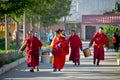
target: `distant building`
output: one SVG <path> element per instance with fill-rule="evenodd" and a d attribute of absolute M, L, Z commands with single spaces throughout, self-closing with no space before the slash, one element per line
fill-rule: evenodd
<path fill-rule="evenodd" d="M 71 8 L 70 13 L 70 15 L 66 17 L 66 25 L 68 29 L 75 28 L 76 28 L 76 31 L 81 33 L 80 34 L 80 35 L 83 40 L 87 40 L 91 39 L 92 35 L 97 31 L 100 25 L 89 26 L 81 25 L 82 19 L 82 15 L 85 15 L 94 14 L 92 15 L 97 14 L 102 14 L 108 11 L 112 11 L 110 10 L 114 9 L 115 5 L 116 2 L 120 3 L 120 0 L 72 0 Z"/>

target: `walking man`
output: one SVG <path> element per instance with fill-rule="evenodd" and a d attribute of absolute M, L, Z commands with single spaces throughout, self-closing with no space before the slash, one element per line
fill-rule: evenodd
<path fill-rule="evenodd" d="M 52 42 L 52 46 L 51 47 L 54 57 L 53 70 L 55 73 L 58 69 L 58 71 L 62 71 L 60 70 L 64 67 L 66 56 L 66 55 L 68 52 L 68 45 L 66 40 L 64 39 L 66 38 L 61 36 L 61 32 L 62 31 L 58 30 L 57 29 L 56 34 Z"/>
<path fill-rule="evenodd" d="M 116 42 L 114 44 L 114 48 L 117 53 L 119 50 L 119 45 L 120 41 L 119 30 L 117 27 L 115 31 L 114 34 L 115 35 L 113 35 L 116 40 Z"/>
<path fill-rule="evenodd" d="M 26 48 L 27 59 L 27 63 L 28 67 L 32 67 L 30 70 L 30 72 L 34 72 L 34 70 L 35 68 L 38 72 L 39 70 L 38 66 L 39 68 L 39 50 L 41 49 L 42 45 L 41 41 L 39 41 L 37 37 L 34 36 L 32 31 L 31 31 L 27 34 L 29 35 L 25 38 L 24 42 L 21 47 L 18 53 L 19 54 L 21 54 Z"/>
<path fill-rule="evenodd" d="M 79 66 L 80 64 L 80 49 L 83 50 L 82 46 L 82 42 L 78 35 L 75 33 L 75 30 L 72 30 L 71 35 L 68 39 L 68 43 L 70 44 L 71 49 L 71 53 L 69 59 L 71 62 L 72 60 L 75 65 L 78 63 Z"/>
<path fill-rule="evenodd" d="M 99 66 L 100 60 L 104 60 L 104 47 L 103 47 L 105 43 L 106 45 L 109 49 L 109 44 L 108 37 L 104 34 L 103 29 L 101 26 L 99 29 L 99 32 L 96 32 L 93 36 L 90 42 L 89 47 L 91 47 L 93 43 L 94 49 L 94 57 L 93 64 L 96 64 L 96 59 L 97 61 L 97 66 Z"/>

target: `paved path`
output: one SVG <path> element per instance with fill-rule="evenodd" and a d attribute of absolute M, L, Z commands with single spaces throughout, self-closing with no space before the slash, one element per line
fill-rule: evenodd
<path fill-rule="evenodd" d="M 106 57 L 105 55 L 106 59 L 103 61 L 101 61 L 100 66 L 97 66 L 93 65 L 92 56 L 88 58 L 84 58 L 83 54 L 81 52 L 81 65 L 79 66 L 74 66 L 73 63 L 68 61 L 68 55 L 67 58 L 66 63 L 64 69 L 60 72 L 53 72 L 52 66 L 51 64 L 47 64 L 43 63 L 45 64 L 42 63 L 40 66 L 39 72 L 33 72 L 35 73 L 29 72 L 28 66 L 27 68 L 26 63 L 24 63 L 16 67 L 8 72 L 7 72 L 4 74 L 0 75 L 0 80 L 120 80 L 120 66 L 117 65 L 116 60 L 116 54 L 118 53 L 112 52 L 106 52 Z"/>

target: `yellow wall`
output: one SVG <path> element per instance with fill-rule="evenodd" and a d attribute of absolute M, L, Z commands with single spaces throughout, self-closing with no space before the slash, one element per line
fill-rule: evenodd
<path fill-rule="evenodd" d="M 0 24 L 0 38 L 5 38 L 5 24 Z M 9 30 L 11 34 L 11 37 L 15 29 L 15 24 L 9 24 L 8 27 L 9 25 Z"/>

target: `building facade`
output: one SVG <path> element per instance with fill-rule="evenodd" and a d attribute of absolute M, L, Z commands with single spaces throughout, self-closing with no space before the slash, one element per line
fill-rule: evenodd
<path fill-rule="evenodd" d="M 96 31 L 98 31 L 99 26 L 103 26 L 101 25 L 96 25 L 92 26 L 94 25 L 89 26 L 83 25 L 81 24 L 82 20 L 82 15 L 85 15 L 94 14 L 92 15 L 97 14 L 104 14 L 106 12 L 110 11 L 115 8 L 115 4 L 116 2 L 120 3 L 120 0 L 73 0 L 71 6 L 70 15 L 66 17 L 66 21 L 68 29 L 70 26 L 70 28 L 76 28 L 77 32 L 80 32 L 81 39 L 85 40 L 89 40 Z M 71 26 L 70 24 L 72 24 L 72 27 Z"/>

